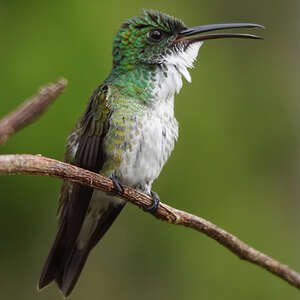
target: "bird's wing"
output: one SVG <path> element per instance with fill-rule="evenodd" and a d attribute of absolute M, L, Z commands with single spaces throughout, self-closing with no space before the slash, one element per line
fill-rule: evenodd
<path fill-rule="evenodd" d="M 68 141 L 66 149 L 65 158 L 66 162 L 91 171 L 98 173 L 105 161 L 105 155 L 103 147 L 103 140 L 109 128 L 109 118 L 111 111 L 107 97 L 107 93 L 108 87 L 104 85 L 100 85 L 94 92 L 90 98 L 87 108 L 82 118 L 78 121 L 72 134 L 68 137 Z M 76 208 L 82 215 L 80 219 L 84 217 L 88 204 L 93 192 L 91 188 L 77 184 L 72 183 L 68 181 L 64 181 L 61 188 L 59 203 L 58 213 L 61 222 L 69 202 L 73 202 L 72 207 L 77 202 Z M 77 201 L 74 199 L 83 199 Z M 77 205 L 82 205 L 81 207 L 77 207 Z"/>
<path fill-rule="evenodd" d="M 89 206 L 93 193 L 93 189 L 76 183 L 72 183 L 65 181 L 62 186 L 59 209 L 59 216 L 60 222 L 58 232 L 43 269 L 38 288 L 42 288 L 55 279 L 65 296 L 69 294 L 75 285 L 88 254 L 91 249 L 112 223 L 121 210 L 123 206 L 110 208 L 101 224 L 104 223 L 103 228 L 97 228 L 97 232 L 92 235 L 92 240 L 83 251 L 76 250 L 76 242 Z M 109 129 L 109 120 L 112 112 L 107 98 L 108 86 L 102 85 L 94 91 L 91 97 L 87 108 L 83 116 L 77 124 L 73 133 L 69 136 L 65 160 L 70 163 L 82 168 L 98 173 L 102 167 L 105 161 L 105 153 L 103 145 L 103 141 Z"/>

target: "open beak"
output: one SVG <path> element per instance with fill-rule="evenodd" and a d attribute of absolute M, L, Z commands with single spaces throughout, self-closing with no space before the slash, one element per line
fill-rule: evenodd
<path fill-rule="evenodd" d="M 190 44 L 191 43 L 202 41 L 210 39 L 225 38 L 243 38 L 258 39 L 262 39 L 262 37 L 250 34 L 238 33 L 216 33 L 200 35 L 202 33 L 213 31 L 226 29 L 241 28 L 264 28 L 264 26 L 256 24 L 248 23 L 228 23 L 224 24 L 217 24 L 207 25 L 192 27 L 185 29 L 178 33 L 177 37 L 173 43 L 176 43 L 182 41 L 186 41 Z"/>

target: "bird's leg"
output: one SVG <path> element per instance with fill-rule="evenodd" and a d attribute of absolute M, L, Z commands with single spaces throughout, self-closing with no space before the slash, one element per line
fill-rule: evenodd
<path fill-rule="evenodd" d="M 156 192 L 151 191 L 150 194 L 152 198 L 152 204 L 148 206 L 146 206 L 145 205 L 144 210 L 151 213 L 155 213 L 156 212 L 158 208 L 160 203 L 160 199 Z"/>
<path fill-rule="evenodd" d="M 121 185 L 119 181 L 115 176 L 116 175 L 111 175 L 110 178 L 113 182 L 114 188 L 113 194 L 118 195 L 122 195 L 124 193 L 124 189 L 122 185 Z"/>

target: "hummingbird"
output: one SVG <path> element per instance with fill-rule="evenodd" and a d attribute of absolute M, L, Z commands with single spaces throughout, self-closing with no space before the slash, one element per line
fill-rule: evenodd
<path fill-rule="evenodd" d="M 174 115 L 174 95 L 181 90 L 183 77 L 190 83 L 191 79 L 188 69 L 192 67 L 204 40 L 223 38 L 242 38 L 259 39 L 259 36 L 243 33 L 208 33 L 224 29 L 243 28 L 264 28 L 260 25 L 249 23 L 229 23 L 188 27 L 179 19 L 154 10 L 143 10 L 142 15 L 128 19 L 122 24 L 113 41 L 113 65 L 110 74 L 92 93 L 83 116 L 79 119 L 67 140 L 65 158 L 66 162 L 103 175 L 112 179 L 116 193 L 110 194 L 76 183 L 64 181 L 61 188 L 58 215 L 59 221 L 58 232 L 42 271 L 38 286 L 40 290 L 54 280 L 65 297 L 71 293 L 78 279 L 90 252 L 104 235 L 123 209 L 126 202 L 117 196 L 123 192 L 123 185 L 128 185 L 150 196 L 153 200 L 151 205 L 143 208 L 154 214 L 159 206 L 159 196 L 151 190 L 152 183 L 159 175 L 173 149 L 178 136 L 178 123 Z"/>

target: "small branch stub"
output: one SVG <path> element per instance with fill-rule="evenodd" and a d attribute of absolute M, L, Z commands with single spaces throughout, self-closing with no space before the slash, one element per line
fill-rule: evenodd
<path fill-rule="evenodd" d="M 4 144 L 8 139 L 12 135 L 26 126 L 32 123 L 38 119 L 48 107 L 66 87 L 67 83 L 66 79 L 59 79 L 56 83 L 52 84 L 42 87 L 37 95 L 33 98 L 27 101 L 19 107 L 19 108 L 12 112 L 1 120 L 0 121 L 0 145 Z"/>

